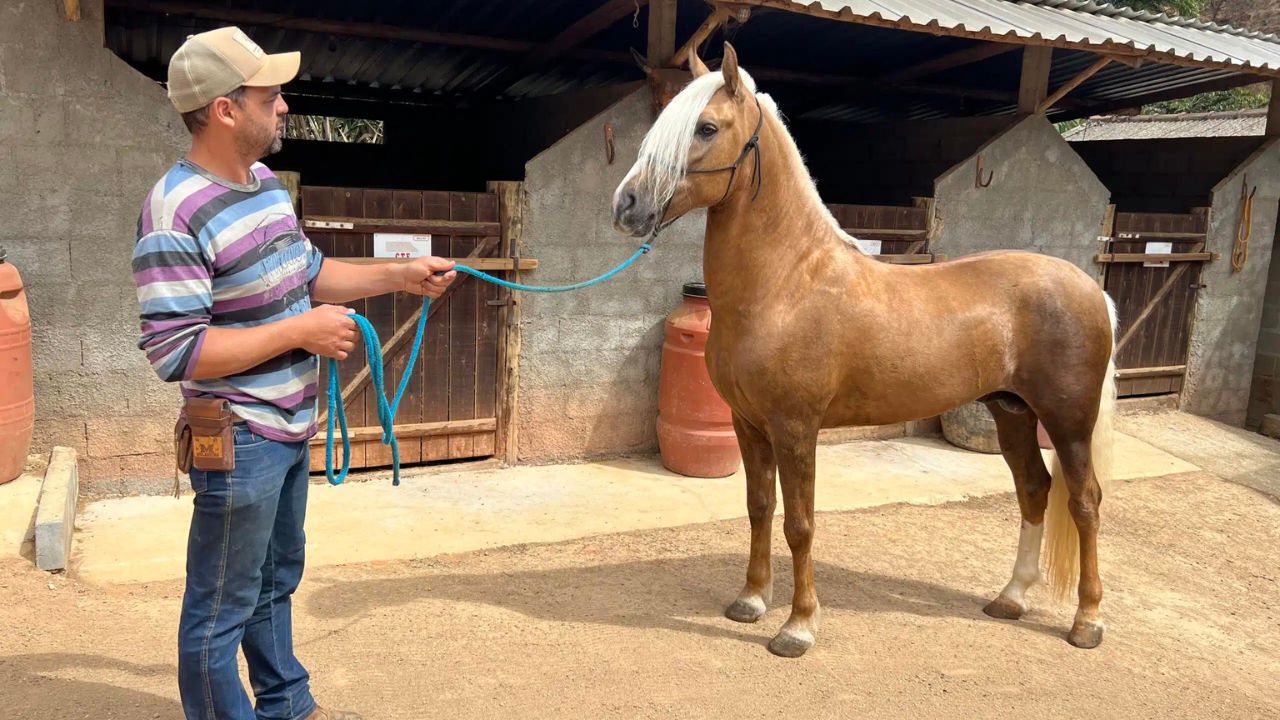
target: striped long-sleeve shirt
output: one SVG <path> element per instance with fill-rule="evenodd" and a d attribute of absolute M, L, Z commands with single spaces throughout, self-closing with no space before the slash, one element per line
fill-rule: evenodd
<path fill-rule="evenodd" d="M 268 167 L 255 162 L 250 185 L 227 182 L 182 159 L 173 166 L 148 194 L 140 215 L 132 266 L 141 312 L 141 338 L 138 344 L 161 380 L 180 383 L 184 396 L 221 397 L 230 400 L 233 411 L 261 436 L 287 442 L 303 440 L 315 433 L 317 357 L 299 348 L 232 377 L 199 381 L 191 378 L 208 328 L 245 328 L 273 322 L 310 310 L 310 289 L 320 270 L 323 258 L 301 231 L 287 191 Z"/>

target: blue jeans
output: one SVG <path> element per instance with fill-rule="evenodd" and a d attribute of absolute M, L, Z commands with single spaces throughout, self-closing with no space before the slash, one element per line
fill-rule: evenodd
<path fill-rule="evenodd" d="M 205 720 L 294 720 L 307 717 L 316 707 L 309 688 L 309 674 L 293 654 L 290 600 L 303 575 L 305 538 L 303 529 L 308 486 L 309 458 L 307 443 L 282 443 L 263 438 L 239 424 L 235 429 L 235 469 L 230 473 L 190 470 L 195 499 L 187 551 L 187 575 L 179 632 L 179 687 L 186 718 Z M 251 704 L 238 674 L 237 649 L 243 649 L 256 702 Z"/>

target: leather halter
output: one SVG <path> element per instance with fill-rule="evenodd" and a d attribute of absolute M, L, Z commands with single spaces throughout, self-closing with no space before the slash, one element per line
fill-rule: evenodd
<path fill-rule="evenodd" d="M 686 174 L 706 174 L 726 171 L 730 171 L 731 175 L 723 195 L 714 205 L 718 205 L 726 199 L 733 186 L 737 171 L 748 155 L 754 150 L 754 172 L 752 182 L 754 186 L 753 201 L 758 197 L 762 183 L 759 147 L 760 134 L 763 124 L 763 113 L 758 96 L 752 94 L 757 104 L 758 122 L 752 135 L 744 145 L 738 157 L 732 164 L 716 168 L 704 169 L 687 169 Z"/>
<path fill-rule="evenodd" d="M 762 183 L 762 168 L 759 147 L 760 135 L 763 125 L 763 112 L 758 96 L 753 94 L 757 106 L 758 118 L 756 127 L 752 135 L 744 145 L 738 157 L 732 164 L 716 168 L 702 169 L 687 169 L 686 174 L 706 174 L 729 171 L 731 174 L 724 193 L 714 205 L 724 202 L 733 186 L 737 171 L 748 155 L 754 151 L 754 171 L 752 181 L 754 187 L 752 201 L 758 198 Z M 650 238 L 656 238 L 657 234 L 684 216 L 682 215 L 665 222 L 661 222 L 661 217 L 665 216 L 673 198 L 669 198 L 665 204 L 659 217 L 659 223 L 655 225 Z"/>

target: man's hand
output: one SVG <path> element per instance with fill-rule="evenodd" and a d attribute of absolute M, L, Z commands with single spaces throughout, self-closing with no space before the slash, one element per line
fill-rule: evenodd
<path fill-rule="evenodd" d="M 356 322 L 350 317 L 351 310 L 345 307 L 334 305 L 320 305 L 305 313 L 294 318 L 299 347 L 309 352 L 325 357 L 343 360 L 354 350 L 357 332 Z"/>
<path fill-rule="evenodd" d="M 432 256 L 415 259 L 398 267 L 402 274 L 403 287 L 397 288 L 406 292 L 418 295 L 425 295 L 433 299 L 438 299 L 455 279 L 457 274 L 454 269 L 455 263 L 450 260 Z M 436 275 L 437 272 L 445 272 L 441 275 Z"/>

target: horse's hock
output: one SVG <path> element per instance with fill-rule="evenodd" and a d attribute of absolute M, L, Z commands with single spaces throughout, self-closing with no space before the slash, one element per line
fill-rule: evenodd
<path fill-rule="evenodd" d="M 943 435 L 948 442 L 962 448 L 979 452 L 994 454 L 1000 453 L 995 420 L 984 403 L 973 401 L 943 413 L 941 420 Z"/>

